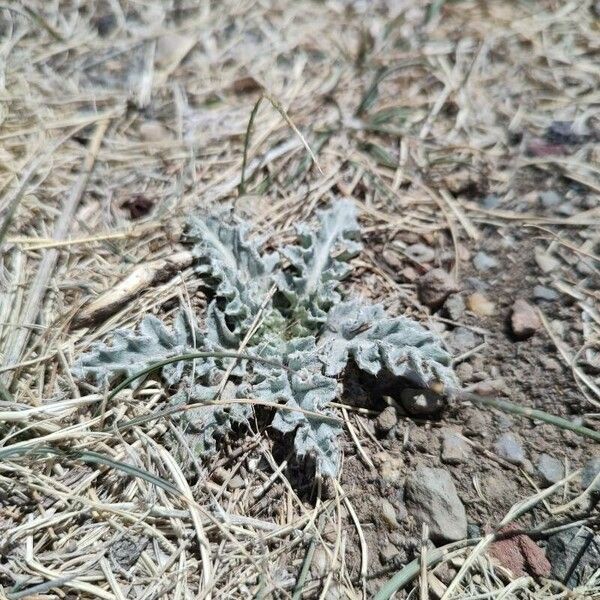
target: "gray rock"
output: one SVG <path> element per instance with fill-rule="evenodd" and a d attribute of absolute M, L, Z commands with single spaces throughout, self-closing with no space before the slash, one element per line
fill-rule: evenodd
<path fill-rule="evenodd" d="M 484 291 L 490 288 L 488 283 L 479 278 L 475 277 L 469 277 L 465 279 L 466 286 L 470 289 L 478 291 Z"/>
<path fill-rule="evenodd" d="M 489 194 L 484 197 L 482 203 L 485 209 L 494 209 L 501 205 L 501 199 L 495 194 Z"/>
<path fill-rule="evenodd" d="M 547 486 L 551 485 L 563 479 L 565 475 L 565 471 L 563 463 L 556 458 L 543 452 L 538 458 L 536 465 L 543 482 Z"/>
<path fill-rule="evenodd" d="M 433 269 L 421 277 L 418 281 L 418 293 L 420 301 L 431 308 L 437 308 L 442 305 L 446 298 L 452 293 L 458 291 L 457 285 L 453 277 L 447 272 L 439 268 Z"/>
<path fill-rule="evenodd" d="M 500 436 L 496 442 L 495 446 L 495 450 L 498 456 L 511 463 L 518 465 L 522 465 L 526 459 L 525 452 L 519 439 L 512 433 L 508 432 Z"/>
<path fill-rule="evenodd" d="M 391 502 L 384 498 L 381 500 L 380 515 L 382 520 L 389 529 L 393 530 L 398 528 L 399 526 L 397 519 L 396 512 Z"/>
<path fill-rule="evenodd" d="M 551 208 L 559 205 L 562 199 L 558 193 L 553 190 L 550 190 L 540 193 L 539 198 L 541 203 L 544 208 Z"/>
<path fill-rule="evenodd" d="M 444 408 L 445 402 L 443 397 L 430 390 L 406 388 L 401 391 L 400 399 L 403 407 L 410 415 L 420 415 L 424 416 L 436 414 Z"/>
<path fill-rule="evenodd" d="M 450 429 L 444 428 L 441 431 L 442 438 L 441 451 L 441 460 L 446 464 L 450 464 L 454 465 L 463 463 L 467 460 L 470 450 L 469 444 L 456 432 Z"/>
<path fill-rule="evenodd" d="M 600 472 L 600 456 L 596 456 L 586 462 L 582 470 L 581 476 L 582 486 L 586 489 L 590 486 L 595 478 Z M 600 478 L 595 484 L 593 488 L 593 492 L 600 492 Z"/>
<path fill-rule="evenodd" d="M 390 543 L 388 542 L 380 548 L 379 553 L 380 558 L 383 564 L 387 564 L 385 563 L 393 562 L 394 558 L 399 555 L 398 549 Z"/>
<path fill-rule="evenodd" d="M 397 416 L 396 409 L 392 406 L 388 406 L 379 414 L 376 420 L 375 424 L 377 429 L 380 433 L 387 434 L 397 423 Z"/>
<path fill-rule="evenodd" d="M 405 487 L 405 501 L 410 514 L 418 521 L 429 524 L 431 539 L 435 542 L 446 542 L 457 541 L 467 537 L 467 521 L 464 507 L 458 495 L 450 473 L 444 469 L 419 467 L 407 477 Z"/>
<path fill-rule="evenodd" d="M 533 295 L 534 299 L 538 300 L 547 301 L 554 301 L 559 298 L 559 294 L 554 290 L 550 288 L 538 285 L 533 288 Z"/>
<path fill-rule="evenodd" d="M 473 523 L 468 523 L 467 531 L 467 535 L 469 539 L 477 538 L 481 537 L 481 530 L 479 526 Z"/>
<path fill-rule="evenodd" d="M 572 589 L 579 586 L 583 586 L 600 566 L 600 536 L 594 535 L 593 531 L 586 527 L 575 527 L 555 534 L 548 539 L 546 555 L 552 567 L 552 573 L 553 577 Z"/>
<path fill-rule="evenodd" d="M 466 308 L 464 300 L 462 296 L 458 294 L 451 294 L 446 300 L 444 304 L 444 309 L 449 318 L 455 321 L 459 320 L 463 314 Z"/>
<path fill-rule="evenodd" d="M 430 247 L 423 244 L 417 243 L 419 244 L 413 244 L 407 247 L 404 252 L 410 258 L 415 261 L 419 263 L 426 263 L 431 262 L 435 259 L 435 254 L 434 250 Z"/>
<path fill-rule="evenodd" d="M 556 212 L 561 215 L 566 216 L 571 216 L 575 213 L 575 209 L 571 202 L 564 202 L 557 207 Z"/>
<path fill-rule="evenodd" d="M 498 266 L 498 261 L 491 256 L 483 252 L 478 252 L 475 256 L 473 260 L 473 264 L 475 268 L 479 271 L 487 271 Z"/>
<path fill-rule="evenodd" d="M 523 339 L 532 336 L 541 326 L 541 322 L 536 309 L 523 299 L 517 299 L 512 306 L 511 323 L 511 327 L 514 334 L 517 338 Z"/>
<path fill-rule="evenodd" d="M 447 337 L 447 343 L 456 354 L 462 354 L 474 348 L 481 343 L 482 338 L 476 334 L 470 329 L 463 327 L 458 327 Z"/>
<path fill-rule="evenodd" d="M 542 250 L 536 249 L 535 254 L 535 260 L 540 269 L 545 273 L 549 273 L 559 268 L 561 264 L 560 261 L 553 256 L 547 253 Z"/>
<path fill-rule="evenodd" d="M 471 364 L 467 362 L 461 362 L 455 369 L 456 374 L 462 382 L 471 382 L 473 375 L 473 368 Z"/>

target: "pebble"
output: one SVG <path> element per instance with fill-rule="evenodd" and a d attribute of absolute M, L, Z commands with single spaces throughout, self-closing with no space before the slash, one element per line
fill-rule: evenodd
<path fill-rule="evenodd" d="M 450 473 L 444 469 L 424 467 L 418 467 L 406 478 L 405 491 L 406 504 L 410 514 L 418 521 L 429 524 L 431 540 L 435 542 L 450 542 L 464 539 L 467 535 L 467 522 L 465 509 L 458 495 Z"/>
<path fill-rule="evenodd" d="M 379 414 L 376 420 L 375 424 L 378 431 L 383 434 L 387 434 L 397 423 L 397 418 L 396 409 L 392 406 L 388 406 Z"/>
<path fill-rule="evenodd" d="M 476 292 L 467 297 L 467 306 L 472 312 L 480 316 L 492 316 L 495 312 L 495 304 L 491 301 L 483 294 L 480 292 Z"/>
<path fill-rule="evenodd" d="M 466 461 L 469 455 L 470 447 L 468 443 L 456 432 L 450 429 L 444 428 L 441 431 L 442 440 L 441 449 L 441 459 L 443 463 L 455 465 L 460 464 Z"/>
<path fill-rule="evenodd" d="M 538 300 L 547 301 L 554 301 L 558 299 L 559 295 L 554 289 L 546 287 L 540 285 L 536 285 L 533 290 L 533 295 L 534 299 Z"/>
<path fill-rule="evenodd" d="M 484 197 L 482 203 L 485 209 L 494 209 L 501 205 L 501 199 L 495 194 L 489 194 Z"/>
<path fill-rule="evenodd" d="M 444 309 L 449 318 L 457 322 L 462 316 L 465 310 L 466 306 L 464 300 L 462 296 L 458 294 L 451 294 L 446 300 L 444 304 Z"/>
<path fill-rule="evenodd" d="M 479 271 L 487 271 L 498 266 L 498 261 L 491 256 L 483 252 L 478 252 L 475 256 L 473 260 L 473 264 L 475 268 Z"/>
<path fill-rule="evenodd" d="M 433 261 L 435 257 L 435 253 L 433 249 L 426 245 L 417 243 L 419 244 L 413 244 L 409 246 L 405 249 L 405 253 L 408 257 L 416 262 L 421 263 L 428 263 Z"/>
<path fill-rule="evenodd" d="M 387 527 L 393 530 L 399 527 L 394 507 L 390 501 L 384 498 L 381 501 L 381 506 L 380 515 L 383 521 Z"/>
<path fill-rule="evenodd" d="M 462 382 L 469 382 L 472 380 L 473 372 L 473 368 L 471 364 L 467 362 L 461 362 L 455 369 L 456 374 Z"/>
<path fill-rule="evenodd" d="M 446 298 L 452 293 L 458 291 L 457 284 L 451 275 L 442 269 L 436 268 L 428 272 L 418 280 L 418 293 L 420 301 L 427 306 L 434 309 L 442 305 Z"/>
<path fill-rule="evenodd" d="M 410 415 L 432 415 L 440 412 L 443 408 L 445 403 L 443 397 L 430 390 L 405 388 L 401 393 L 400 398 L 403 407 Z"/>
<path fill-rule="evenodd" d="M 482 338 L 476 334 L 470 329 L 463 327 L 458 327 L 449 334 L 447 339 L 447 343 L 456 354 L 462 354 L 474 348 L 481 343 Z"/>
<path fill-rule="evenodd" d="M 500 436 L 496 442 L 495 447 L 496 454 L 501 458 L 513 464 L 520 465 L 524 464 L 526 459 L 524 450 L 520 441 L 513 433 L 505 433 Z"/>
<path fill-rule="evenodd" d="M 560 205 L 556 210 L 557 213 L 564 216 L 571 216 L 575 213 L 575 209 L 571 202 L 565 202 L 561 204 Z"/>
<path fill-rule="evenodd" d="M 586 489 L 591 485 L 594 479 L 600 472 L 600 456 L 596 456 L 586 462 L 582 470 L 581 476 L 582 486 Z M 593 489 L 594 492 L 600 492 L 600 480 L 598 480 L 594 486 Z"/>
<path fill-rule="evenodd" d="M 396 483 L 401 479 L 404 466 L 403 460 L 397 457 L 392 456 L 386 452 L 382 451 L 376 455 L 376 463 L 378 466 L 379 472 L 382 480 L 389 483 Z"/>
<path fill-rule="evenodd" d="M 559 205 L 562 199 L 560 195 L 556 191 L 552 190 L 548 190 L 539 194 L 539 199 L 541 203 L 544 208 L 551 208 Z"/>
<path fill-rule="evenodd" d="M 551 255 L 543 251 L 538 249 L 535 253 L 535 260 L 539 268 L 545 273 L 549 273 L 557 269 L 561 265 L 560 261 Z"/>
<path fill-rule="evenodd" d="M 488 424 L 483 414 L 479 412 L 476 412 L 469 416 L 466 422 L 466 429 L 465 433 L 472 437 L 487 437 L 488 433 Z"/>
<path fill-rule="evenodd" d="M 532 336 L 541 326 L 541 322 L 538 314 L 534 307 L 522 299 L 517 299 L 512 306 L 511 323 L 511 327 L 514 334 L 517 338 L 523 339 Z"/>
<path fill-rule="evenodd" d="M 551 565 L 553 578 L 562 582 L 568 587 L 572 589 L 586 583 L 600 565 L 600 535 L 594 535 L 592 530 L 586 527 L 574 527 L 555 534 L 548 539 L 546 554 Z"/>
<path fill-rule="evenodd" d="M 388 542 L 384 546 L 380 548 L 379 553 L 380 558 L 382 563 L 385 564 L 393 561 L 396 556 L 398 556 L 399 552 L 395 546 Z"/>
<path fill-rule="evenodd" d="M 547 487 L 559 481 L 564 478 L 565 471 L 563 463 L 556 458 L 543 452 L 538 458 L 536 465 L 543 482 Z"/>
<path fill-rule="evenodd" d="M 476 277 L 469 277 L 465 279 L 465 284 L 468 289 L 479 291 L 484 291 L 490 288 L 489 284 L 485 282 L 481 279 Z"/>

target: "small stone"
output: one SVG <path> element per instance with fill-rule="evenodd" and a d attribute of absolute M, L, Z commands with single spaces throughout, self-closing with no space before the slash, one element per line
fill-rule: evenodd
<path fill-rule="evenodd" d="M 473 260 L 473 264 L 475 268 L 479 271 L 487 271 L 498 266 L 498 261 L 491 256 L 483 252 L 478 252 L 475 256 Z"/>
<path fill-rule="evenodd" d="M 467 306 L 472 312 L 480 316 L 492 316 L 495 312 L 495 304 L 491 301 L 483 294 L 480 292 L 476 292 L 467 297 Z"/>
<path fill-rule="evenodd" d="M 539 194 L 539 199 L 541 203 L 544 208 L 551 208 L 559 205 L 562 199 L 558 193 L 553 190 L 549 190 Z"/>
<path fill-rule="evenodd" d="M 547 486 L 554 484 L 564 478 L 565 471 L 563 463 L 556 458 L 543 452 L 538 458 L 536 465 L 543 482 Z"/>
<path fill-rule="evenodd" d="M 475 277 L 469 277 L 465 279 L 466 288 L 477 291 L 484 291 L 490 288 L 488 283 L 479 278 Z"/>
<path fill-rule="evenodd" d="M 398 550 L 395 546 L 388 542 L 379 550 L 379 555 L 382 563 L 384 564 L 392 562 L 399 554 Z"/>
<path fill-rule="evenodd" d="M 443 397 L 430 390 L 406 388 L 402 390 L 400 397 L 403 407 L 409 414 L 425 416 L 436 414 L 442 410 L 445 404 Z"/>
<path fill-rule="evenodd" d="M 473 368 L 471 364 L 467 362 L 461 362 L 455 369 L 456 374 L 462 382 L 469 382 L 472 380 L 473 372 Z"/>
<path fill-rule="evenodd" d="M 442 305 L 445 299 L 452 293 L 458 291 L 457 284 L 451 275 L 442 269 L 437 268 L 431 270 L 420 278 L 418 282 L 418 292 L 420 301 L 431 308 L 435 309 Z"/>
<path fill-rule="evenodd" d="M 484 197 L 482 203 L 485 209 L 494 209 L 501 205 L 501 199 L 495 194 L 489 194 Z"/>
<path fill-rule="evenodd" d="M 397 483 L 403 475 L 404 462 L 401 458 L 393 456 L 386 452 L 384 451 L 378 453 L 373 457 L 380 474 L 382 480 L 389 483 Z"/>
<path fill-rule="evenodd" d="M 396 251 L 389 249 L 384 249 L 381 256 L 385 262 L 393 271 L 397 272 L 401 272 L 405 265 L 405 261 L 401 258 Z"/>
<path fill-rule="evenodd" d="M 586 527 L 573 527 L 550 536 L 548 540 L 546 555 L 551 564 L 553 577 L 572 589 L 584 584 L 589 580 L 600 564 L 600 535 L 594 535 L 592 530 Z"/>
<path fill-rule="evenodd" d="M 545 371 L 561 371 L 562 368 L 559 362 L 555 359 L 551 357 L 542 354 L 539 358 L 540 363 Z"/>
<path fill-rule="evenodd" d="M 228 484 L 228 487 L 233 490 L 242 488 L 246 486 L 244 479 L 239 475 L 235 475 L 235 476 L 231 478 Z"/>
<path fill-rule="evenodd" d="M 470 448 L 468 443 L 459 435 L 454 430 L 443 428 L 442 433 L 441 460 L 445 463 L 454 465 L 463 463 L 467 459 Z"/>
<path fill-rule="evenodd" d="M 600 456 L 596 456 L 586 462 L 582 470 L 581 477 L 582 485 L 584 489 L 587 489 L 598 475 L 600 472 Z M 600 492 L 600 478 L 596 482 L 594 486 L 592 491 L 596 492 Z"/>
<path fill-rule="evenodd" d="M 397 520 L 395 508 L 389 500 L 382 498 L 381 501 L 380 514 L 381 518 L 386 525 L 390 529 L 397 529 L 399 525 Z"/>
<path fill-rule="evenodd" d="M 466 308 L 464 300 L 462 296 L 458 294 L 451 294 L 446 300 L 444 304 L 444 309 L 449 318 L 455 321 L 459 320 L 463 314 Z"/>
<path fill-rule="evenodd" d="M 559 294 L 554 290 L 550 288 L 538 285 L 533 288 L 533 295 L 534 299 L 544 301 L 554 301 L 559 298 Z"/>
<path fill-rule="evenodd" d="M 511 323 L 512 331 L 516 337 L 522 339 L 527 338 L 534 334 L 541 326 L 540 319 L 536 310 L 529 303 L 522 299 L 517 299 L 514 303 L 512 308 Z"/>
<path fill-rule="evenodd" d="M 475 412 L 469 416 L 466 422 L 466 427 L 465 432 L 468 436 L 473 437 L 487 437 L 488 433 L 488 424 L 483 414 L 479 412 Z"/>
<path fill-rule="evenodd" d="M 451 349 L 457 354 L 462 354 L 474 348 L 480 344 L 482 340 L 482 338 L 476 334 L 470 329 L 463 327 L 458 327 L 447 337 L 447 342 Z"/>
<path fill-rule="evenodd" d="M 520 441 L 513 433 L 505 433 L 498 438 L 495 445 L 495 451 L 499 457 L 513 464 L 522 465 L 526 459 L 524 450 Z"/>
<path fill-rule="evenodd" d="M 396 409 L 392 406 L 388 406 L 380 413 L 376 420 L 376 427 L 379 432 L 383 434 L 387 434 L 397 423 L 397 418 Z"/>
<path fill-rule="evenodd" d="M 479 526 L 473 523 L 468 523 L 467 532 L 467 537 L 470 539 L 477 538 L 481 537 L 481 530 Z"/>
<path fill-rule="evenodd" d="M 448 542 L 461 540 L 467 537 L 467 521 L 464 507 L 458 495 L 450 473 L 444 469 L 418 467 L 406 478 L 405 491 L 406 504 L 410 514 L 418 521 L 429 524 L 431 540 L 435 542 Z"/>
<path fill-rule="evenodd" d="M 418 243 L 419 244 L 413 244 L 409 246 L 405 249 L 405 253 L 408 257 L 416 262 L 421 263 L 428 263 L 433 261 L 435 257 L 435 253 L 433 249 L 426 245 Z"/>
<path fill-rule="evenodd" d="M 571 203 L 572 202 L 565 202 L 561 204 L 560 205 L 556 210 L 557 213 L 564 216 L 571 216 L 575 213 L 575 209 Z"/>
<path fill-rule="evenodd" d="M 548 253 L 542 250 L 536 249 L 535 254 L 535 260 L 539 268 L 545 273 L 549 273 L 559 268 L 561 264 L 560 261 Z"/>
<path fill-rule="evenodd" d="M 410 266 L 405 266 L 400 273 L 402 278 L 406 281 L 411 283 L 415 281 L 416 281 L 419 276 L 417 272 L 414 268 Z"/>

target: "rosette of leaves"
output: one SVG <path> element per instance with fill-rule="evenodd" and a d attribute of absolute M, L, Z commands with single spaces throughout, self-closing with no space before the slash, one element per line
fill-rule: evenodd
<path fill-rule="evenodd" d="M 443 386 L 450 397 L 457 383 L 450 366 L 450 358 L 435 335 L 406 317 L 389 317 L 380 305 L 371 306 L 357 300 L 343 300 L 340 282 L 351 273 L 348 261 L 360 251 L 359 230 L 353 203 L 341 200 L 328 210 L 318 212 L 318 226 L 313 229 L 302 223 L 297 229 L 297 242 L 270 254 L 261 251 L 261 240 L 250 239 L 247 226 L 236 221 L 230 211 L 190 219 L 186 239 L 193 247 L 196 271 L 213 292 L 201 328 L 196 323 L 196 317 L 181 311 L 170 328 L 153 315 L 142 318 L 138 332 L 120 329 L 109 336 L 108 344 L 97 344 L 77 361 L 73 374 L 104 386 L 162 361 L 198 351 L 211 355 L 161 366 L 157 372 L 177 402 L 201 403 L 200 407 L 185 412 L 185 430 L 200 456 L 214 452 L 218 440 L 240 426 L 247 425 L 252 412 L 249 403 L 234 403 L 239 398 L 253 398 L 282 406 L 275 413 L 270 426 L 292 436 L 296 455 L 314 459 L 319 475 L 334 476 L 340 467 L 340 422 L 329 405 L 338 394 L 337 378 L 351 360 L 361 369 L 374 375 L 385 370 L 420 387 Z M 241 348 L 254 359 L 230 357 Z"/>

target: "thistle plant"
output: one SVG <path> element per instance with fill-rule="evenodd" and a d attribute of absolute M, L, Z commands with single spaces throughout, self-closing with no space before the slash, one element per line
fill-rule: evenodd
<path fill-rule="evenodd" d="M 370 305 L 357 298 L 344 299 L 341 283 L 351 272 L 350 260 L 360 252 L 359 230 L 353 202 L 342 200 L 318 214 L 318 227 L 299 224 L 296 242 L 272 253 L 262 252 L 262 240 L 249 238 L 249 229 L 230 212 L 221 212 L 205 217 L 193 216 L 188 223 L 186 241 L 193 246 L 196 273 L 205 279 L 213 294 L 200 328 L 195 315 L 181 309 L 170 328 L 155 316 L 144 316 L 137 331 L 118 330 L 109 335 L 108 344 L 98 344 L 76 362 L 73 371 L 76 376 L 106 386 L 123 377 L 129 378 L 163 360 L 193 353 L 211 354 L 192 360 L 180 360 L 161 366 L 158 372 L 174 403 L 200 405 L 183 413 L 182 426 L 199 457 L 215 452 L 219 440 L 237 428 L 249 425 L 252 405 L 234 401 L 251 398 L 282 407 L 274 415 L 270 426 L 283 433 L 293 435 L 295 453 L 299 458 L 312 457 L 320 476 L 336 476 L 340 466 L 340 426 L 330 405 L 339 395 L 338 379 L 351 361 L 361 370 L 375 376 L 383 371 L 408 381 L 412 387 L 443 389 L 450 398 L 458 386 L 447 354 L 436 335 L 409 318 L 389 316 L 381 305 Z M 231 357 L 242 348 L 244 357 Z"/>

